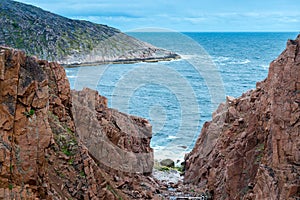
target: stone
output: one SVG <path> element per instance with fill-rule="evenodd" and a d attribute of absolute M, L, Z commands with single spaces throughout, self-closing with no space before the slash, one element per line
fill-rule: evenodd
<path fill-rule="evenodd" d="M 175 167 L 175 164 L 173 160 L 171 159 L 162 159 L 164 160 L 160 161 L 160 165 L 168 167 L 173 167 L 171 168 Z"/>
<path fill-rule="evenodd" d="M 218 110 L 214 112 L 212 121 L 205 123 L 203 128 L 194 148 L 185 158 L 185 169 L 184 183 L 193 185 L 202 189 L 208 188 L 213 194 L 213 199 L 297 199 L 300 195 L 300 153 L 299 149 L 300 143 L 299 120 L 300 112 L 299 105 L 300 97 L 297 91 L 300 79 L 299 70 L 300 50 L 300 34 L 297 39 L 288 41 L 286 49 L 279 57 L 270 64 L 269 73 L 267 79 L 257 84 L 257 89 L 243 94 L 240 98 L 227 97 L 226 103 L 221 105 Z"/>
<path fill-rule="evenodd" d="M 153 167 L 153 151 L 150 145 L 152 130 L 150 123 L 145 119 L 121 113 L 107 107 L 107 99 L 96 92 L 88 89 L 78 92 L 81 98 L 77 98 L 82 104 L 76 104 L 76 98 L 71 94 L 78 94 L 71 91 L 70 86 L 63 67 L 56 63 L 50 63 L 46 61 L 39 61 L 35 58 L 26 56 L 23 52 L 5 47 L 0 47 L 0 161 L 0 198 L 6 199 L 10 196 L 19 199 L 113 199 L 130 199 L 130 184 L 134 183 L 137 195 L 142 199 L 151 198 L 155 189 L 145 192 L 143 187 L 135 183 L 145 182 L 151 188 L 158 188 L 157 183 L 144 174 L 150 175 Z M 126 181 L 124 188 L 120 188 L 113 182 L 118 179 Z M 99 128 L 100 132 L 88 132 L 95 127 Z M 86 137 L 92 138 L 92 142 L 87 143 Z M 73 108 L 81 112 L 81 116 Z M 89 108 L 85 105 L 94 105 Z"/>

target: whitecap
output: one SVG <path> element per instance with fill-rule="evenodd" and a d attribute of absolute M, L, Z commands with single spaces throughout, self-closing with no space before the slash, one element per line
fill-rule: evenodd
<path fill-rule="evenodd" d="M 219 56 L 217 57 L 212 57 L 213 61 L 216 62 L 224 62 L 230 60 L 230 57 Z"/>
<path fill-rule="evenodd" d="M 234 60 L 227 63 L 230 64 L 238 64 L 236 65 L 241 64 L 247 64 L 251 62 L 249 59 L 244 59 L 246 60 Z"/>
<path fill-rule="evenodd" d="M 268 69 L 269 67 L 269 65 L 263 64 L 258 66 L 261 67 L 264 69 Z"/>
<path fill-rule="evenodd" d="M 167 139 L 171 139 L 170 140 L 179 138 L 180 137 L 170 135 L 170 137 L 169 135 Z"/>
<path fill-rule="evenodd" d="M 71 75 L 67 75 L 67 78 L 77 78 L 78 76 Z"/>
<path fill-rule="evenodd" d="M 192 55 L 180 55 L 182 59 L 192 59 L 198 56 L 196 55 L 190 54 Z"/>
<path fill-rule="evenodd" d="M 155 151 L 164 149 L 166 147 L 164 146 L 154 145 L 156 146 L 151 146 Z"/>

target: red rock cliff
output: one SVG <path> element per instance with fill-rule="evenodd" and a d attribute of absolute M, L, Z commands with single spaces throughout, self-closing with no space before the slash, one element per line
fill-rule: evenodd
<path fill-rule="evenodd" d="M 87 89 L 80 92 L 73 92 L 73 102 L 70 87 L 64 70 L 59 64 L 36 60 L 32 57 L 28 57 L 20 51 L 0 47 L 0 199 L 134 199 L 149 199 L 154 197 L 152 185 L 156 184 L 151 177 L 143 176 L 151 173 L 153 162 L 153 152 L 149 145 L 152 136 L 151 127 L 147 120 L 141 118 L 130 116 L 108 108 L 104 97 L 99 96 L 97 92 Z"/>
<path fill-rule="evenodd" d="M 296 40 L 289 40 L 285 51 L 275 60 L 271 63 L 268 76 L 264 81 L 257 83 L 256 89 L 248 92 L 236 99 L 228 97 L 226 102 L 220 105 L 214 114 L 211 122 L 206 122 L 193 150 L 186 156 L 186 169 L 184 181 L 207 190 L 216 199 L 300 199 L 300 77 L 300 34 Z"/>

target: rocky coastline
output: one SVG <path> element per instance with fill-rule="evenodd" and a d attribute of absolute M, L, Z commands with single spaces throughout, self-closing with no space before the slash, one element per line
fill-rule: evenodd
<path fill-rule="evenodd" d="M 0 47 L 0 173 L 0 199 L 126 199 L 162 199 L 167 198 L 175 192 L 168 190 L 173 187 L 179 187 L 180 182 L 175 184 L 161 182 L 151 175 L 154 162 L 153 151 L 149 144 L 152 136 L 152 127 L 146 119 L 128 115 L 107 107 L 107 99 L 93 90 L 86 88 L 81 91 L 71 91 L 69 83 L 64 68 L 57 63 L 50 62 L 26 55 L 23 51 L 5 47 Z"/>
<path fill-rule="evenodd" d="M 268 76 L 264 81 L 257 83 L 256 89 L 245 93 L 237 99 L 229 97 L 213 114 L 213 121 L 205 123 L 194 148 L 185 158 L 184 178 L 176 183 L 156 179 L 153 175 L 154 158 L 150 142 L 152 135 L 151 125 L 146 119 L 128 115 L 107 107 L 107 99 L 96 92 L 87 88 L 80 91 L 71 91 L 69 82 L 63 67 L 57 63 L 34 58 L 21 51 L 5 47 L 0 47 L 0 187 L 0 199 L 192 199 L 281 199 L 297 200 L 300 196 L 300 120 L 300 34 L 296 40 L 289 40 L 285 51 L 271 63 Z"/>
<path fill-rule="evenodd" d="M 238 98 L 227 97 L 226 102 L 220 105 L 218 109 L 214 112 L 212 121 L 205 123 L 194 148 L 185 158 L 185 173 L 184 180 L 185 184 L 195 185 L 207 191 L 216 199 L 283 199 L 295 200 L 300 199 L 300 34 L 296 40 L 288 40 L 286 48 L 278 58 L 271 62 L 267 79 L 256 84 L 256 89 L 245 93 Z"/>
<path fill-rule="evenodd" d="M 67 67 L 73 67 L 98 65 L 115 64 L 132 64 L 142 62 L 148 63 L 152 63 L 164 61 L 170 61 L 174 60 L 181 59 L 180 55 L 173 53 L 169 52 L 171 53 L 166 53 L 166 55 L 149 57 L 141 58 L 138 57 L 134 58 L 129 58 L 110 60 L 104 60 L 92 61 L 80 63 L 74 61 L 67 63 L 61 63 L 62 66 Z"/>

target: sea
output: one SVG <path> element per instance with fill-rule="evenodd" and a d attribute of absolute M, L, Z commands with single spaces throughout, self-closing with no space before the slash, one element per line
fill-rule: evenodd
<path fill-rule="evenodd" d="M 298 33 L 292 32 L 241 32 L 227 32 L 223 33 L 197 32 L 128 32 L 127 34 L 156 46 L 175 52 L 182 57 L 177 60 L 148 63 L 120 64 L 74 67 L 65 68 L 72 88 L 79 90 L 85 87 L 89 87 L 98 91 L 102 95 L 108 98 L 109 106 L 122 112 L 148 119 L 152 126 L 152 135 L 151 146 L 154 150 L 154 158 L 158 160 L 170 158 L 179 163 L 184 159 L 185 154 L 191 151 L 199 135 L 204 122 L 211 120 L 212 114 L 217 108 L 220 103 L 225 101 L 226 96 L 239 97 L 242 93 L 256 88 L 256 82 L 264 80 L 267 76 L 270 62 L 277 58 L 285 48 L 288 39 L 295 39 Z"/>

